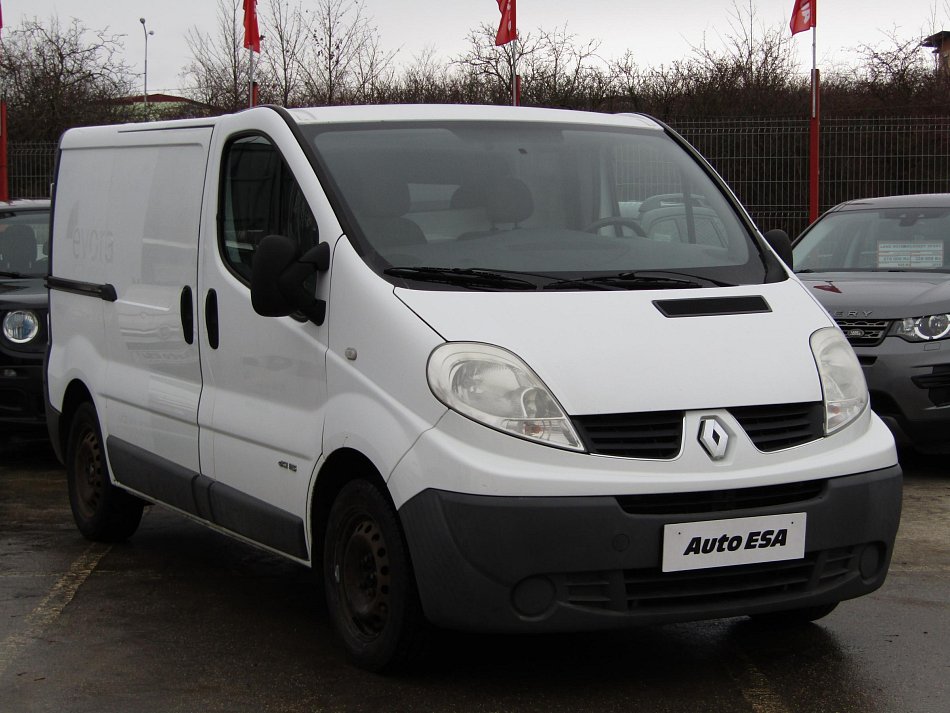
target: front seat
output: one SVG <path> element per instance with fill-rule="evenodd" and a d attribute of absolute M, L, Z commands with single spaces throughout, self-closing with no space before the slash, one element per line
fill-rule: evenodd
<path fill-rule="evenodd" d="M 416 244 L 423 244 L 427 242 L 422 230 L 415 222 L 403 216 L 409 211 L 411 204 L 408 185 L 377 175 L 365 179 L 360 191 L 356 207 L 357 218 L 366 237 L 376 250 Z"/>
<path fill-rule="evenodd" d="M 520 224 L 534 213 L 533 197 L 529 188 L 523 181 L 512 176 L 506 176 L 486 187 L 485 192 L 485 210 L 491 225 L 490 229 L 486 231 L 475 231 L 462 234 L 458 239 L 469 239 L 489 236 L 501 232 L 500 225 L 510 225 L 512 229 L 518 228 Z"/>

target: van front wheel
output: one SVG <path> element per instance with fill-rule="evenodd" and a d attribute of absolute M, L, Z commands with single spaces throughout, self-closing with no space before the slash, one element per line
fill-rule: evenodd
<path fill-rule="evenodd" d="M 79 406 L 71 422 L 66 451 L 66 466 L 70 504 L 77 527 L 87 539 L 103 542 L 117 542 L 125 540 L 133 534 L 140 523 L 144 506 L 143 501 L 114 486 L 110 481 L 105 458 L 104 448 L 96 411 L 91 403 L 86 402 Z"/>
<path fill-rule="evenodd" d="M 396 513 L 387 497 L 367 480 L 355 480 L 344 486 L 335 499 L 328 518 L 324 555 L 324 577 L 327 604 L 332 623 L 351 660 L 362 668 L 373 671 L 401 667 L 411 662 L 419 652 L 425 627 L 408 552 L 402 536 Z"/>

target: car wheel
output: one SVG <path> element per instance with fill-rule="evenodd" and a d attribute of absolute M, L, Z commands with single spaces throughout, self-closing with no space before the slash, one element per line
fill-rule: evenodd
<path fill-rule="evenodd" d="M 87 539 L 103 542 L 115 542 L 125 540 L 135 532 L 141 520 L 144 502 L 116 487 L 110 482 L 99 424 L 95 408 L 91 403 L 86 402 L 77 409 L 70 426 L 66 454 L 66 466 L 70 504 L 77 527 Z"/>
<path fill-rule="evenodd" d="M 344 486 L 336 497 L 330 511 L 326 531 L 324 557 L 324 578 L 328 610 L 335 630 L 353 663 L 371 671 L 401 668 L 415 660 L 421 651 L 426 625 L 421 609 L 411 565 L 396 513 L 388 498 L 373 484 L 365 480 L 355 480 Z"/>

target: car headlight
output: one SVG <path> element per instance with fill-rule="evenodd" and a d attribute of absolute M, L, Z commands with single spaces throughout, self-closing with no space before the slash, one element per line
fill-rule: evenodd
<path fill-rule="evenodd" d="M 463 415 L 497 430 L 529 440 L 563 448 L 580 451 L 584 450 L 569 419 L 555 398 L 541 380 L 519 357 L 499 347 L 477 343 L 447 343 L 436 348 L 431 354 L 427 368 L 428 382 L 433 393 L 445 405 Z"/>
<path fill-rule="evenodd" d="M 40 330 L 40 321 L 37 314 L 28 310 L 14 310 L 5 314 L 2 323 L 2 331 L 5 338 L 14 344 L 26 344 L 35 338 Z"/>
<path fill-rule="evenodd" d="M 906 318 L 895 322 L 892 328 L 892 333 L 908 341 L 914 342 L 940 340 L 950 336 L 950 314 L 938 314 L 915 318 Z"/>
<path fill-rule="evenodd" d="M 818 369 L 823 393 L 825 412 L 825 434 L 829 435 L 842 428 L 859 416 L 867 406 L 869 397 L 863 373 L 855 354 L 840 330 L 836 328 L 824 328 L 812 334 L 810 344 Z"/>

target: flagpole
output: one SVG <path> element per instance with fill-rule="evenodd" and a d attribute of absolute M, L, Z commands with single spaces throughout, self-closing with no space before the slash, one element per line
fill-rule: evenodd
<path fill-rule="evenodd" d="M 817 22 L 812 25 L 813 45 L 813 64 L 811 76 L 811 107 L 810 130 L 809 173 L 809 224 L 817 220 L 820 208 L 819 173 L 820 164 L 819 159 L 820 144 L 819 139 L 820 107 L 819 99 L 820 83 L 819 71 L 817 67 Z"/>
<path fill-rule="evenodd" d="M 512 106 L 518 106 L 518 91 L 517 86 L 518 82 L 517 59 L 518 41 L 517 37 L 511 42 L 512 52 L 512 69 L 511 88 Z"/>
<path fill-rule="evenodd" d="M 250 64 L 249 75 L 249 107 L 254 108 L 254 63 L 254 52 L 252 48 L 248 48 Z"/>
<path fill-rule="evenodd" d="M 249 63 L 249 106 L 254 107 L 257 103 L 256 84 L 254 78 L 255 62 L 254 53 L 260 53 L 260 42 L 262 38 L 259 32 L 256 11 L 256 0 L 243 0 L 244 14 L 243 24 L 244 28 L 244 35 L 243 46 L 250 52 Z"/>

